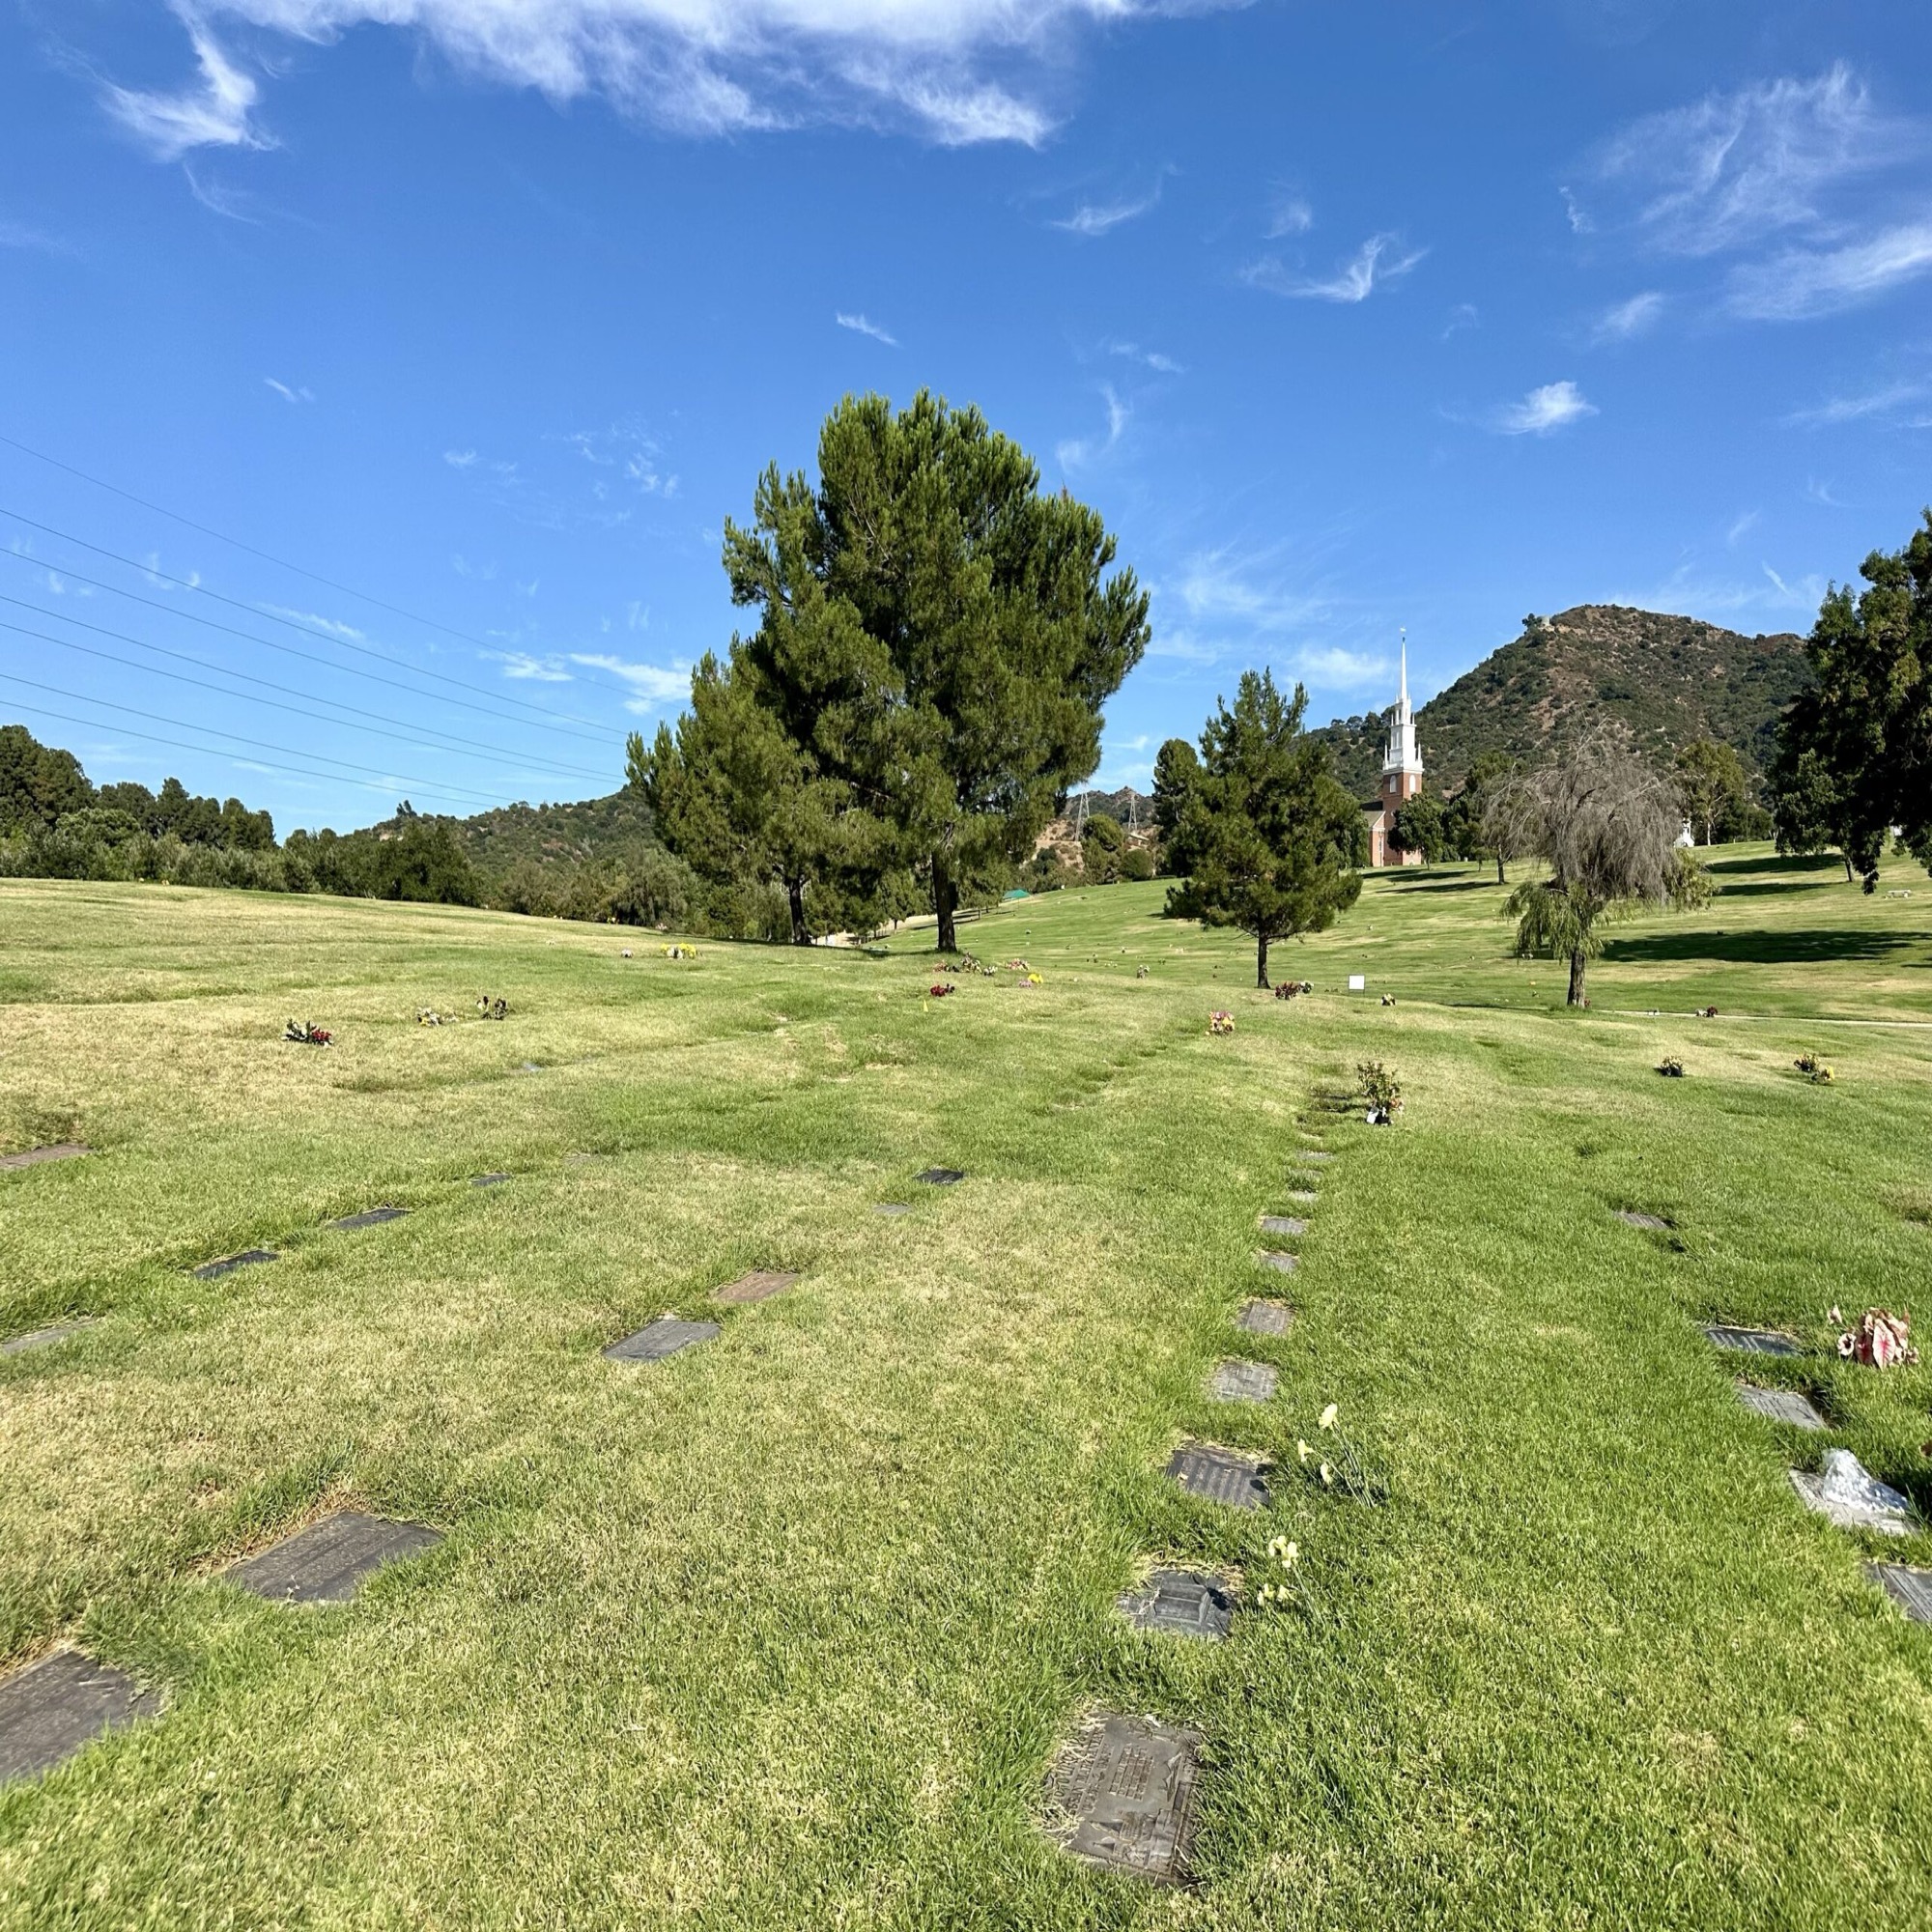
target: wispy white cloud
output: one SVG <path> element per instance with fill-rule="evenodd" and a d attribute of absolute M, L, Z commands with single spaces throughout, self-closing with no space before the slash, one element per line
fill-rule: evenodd
<path fill-rule="evenodd" d="M 1170 588 L 1193 624 L 1235 626 L 1249 633 L 1274 634 L 1319 622 L 1330 614 L 1331 600 L 1282 580 L 1278 560 L 1266 553 L 1251 555 L 1227 545 L 1190 555 Z M 1163 581 L 1163 597 L 1170 586 Z"/>
<path fill-rule="evenodd" d="M 78 255 L 78 249 L 66 239 L 9 218 L 0 218 L 0 248 L 12 248 L 71 258 Z"/>
<path fill-rule="evenodd" d="M 485 660 L 501 664 L 503 677 L 516 680 L 559 683 L 572 681 L 572 674 L 559 657 L 553 655 L 540 658 L 522 651 L 508 650 L 481 653 Z"/>
<path fill-rule="evenodd" d="M 889 347 L 898 347 L 896 338 L 881 326 L 873 323 L 862 312 L 836 312 L 835 321 L 838 327 L 869 337 Z"/>
<path fill-rule="evenodd" d="M 1565 380 L 1532 388 L 1520 402 L 1504 405 L 1492 412 L 1486 425 L 1501 435 L 1547 435 L 1578 420 L 1598 413 L 1574 382 Z"/>
<path fill-rule="evenodd" d="M 1839 312 L 1932 272 L 1932 220 L 1892 227 L 1860 241 L 1830 248 L 1787 250 L 1765 262 L 1739 266 L 1729 279 L 1728 305 L 1732 313 L 1747 319 L 1783 321 L 1803 320 Z"/>
<path fill-rule="evenodd" d="M 1441 333 L 1441 339 L 1445 341 L 1465 328 L 1480 327 L 1480 312 L 1475 304 L 1464 302 L 1455 305 L 1450 311 Z"/>
<path fill-rule="evenodd" d="M 1783 420 L 1790 426 L 1817 428 L 1862 420 L 1891 418 L 1932 398 L 1932 380 L 1918 379 L 1896 382 L 1864 393 L 1832 398 L 1824 403 L 1791 412 Z"/>
<path fill-rule="evenodd" d="M 1147 350 L 1132 342 L 1109 341 L 1102 346 L 1107 354 L 1136 362 L 1157 373 L 1170 374 L 1184 374 L 1186 369 L 1178 360 L 1162 353 Z"/>
<path fill-rule="evenodd" d="M 1848 503 L 1833 493 L 1833 479 L 1807 478 L 1804 495 L 1807 499 L 1828 507 L 1841 509 L 1851 507 Z"/>
<path fill-rule="evenodd" d="M 1308 232 L 1314 226 L 1314 213 L 1311 203 L 1299 193 L 1284 190 L 1278 192 L 1271 205 L 1264 232 L 1266 240 L 1277 240 Z"/>
<path fill-rule="evenodd" d="M 1558 191 L 1564 203 L 1567 220 L 1573 234 L 1585 234 L 1592 231 L 1593 224 L 1587 213 L 1580 205 L 1570 186 L 1562 185 Z"/>
<path fill-rule="evenodd" d="M 298 623 L 314 630 L 319 630 L 346 640 L 358 641 L 366 638 L 363 631 L 347 623 L 315 612 L 270 603 L 263 603 L 257 607 L 267 613 Z"/>
<path fill-rule="evenodd" d="M 1131 412 L 1110 384 L 1103 384 L 1100 391 L 1106 407 L 1107 430 L 1104 439 L 1088 438 L 1064 440 L 1056 445 L 1056 457 L 1062 470 L 1072 471 L 1112 451 L 1119 442 L 1130 419 Z"/>
<path fill-rule="evenodd" d="M 1658 291 L 1646 291 L 1634 296 L 1605 311 L 1593 326 L 1590 339 L 1599 344 L 1628 340 L 1648 332 L 1655 325 L 1666 305 L 1666 298 Z"/>
<path fill-rule="evenodd" d="M 1364 301 L 1374 291 L 1406 275 L 1427 255 L 1427 248 L 1406 249 L 1397 235 L 1385 233 L 1369 238 L 1353 257 L 1328 277 L 1312 278 L 1289 269 L 1275 256 L 1264 257 L 1241 270 L 1241 278 L 1249 284 L 1289 298 L 1320 299 L 1350 304 Z"/>
<path fill-rule="evenodd" d="M 1694 555 L 1682 562 L 1662 581 L 1635 585 L 1611 585 L 1603 595 L 1590 600 L 1738 624 L 1748 622 L 1753 615 L 1768 626 L 1784 627 L 1792 613 L 1815 612 L 1827 589 L 1823 580 L 1809 575 L 1788 580 L 1767 564 L 1761 564 L 1759 577 L 1746 581 L 1705 572 Z"/>
<path fill-rule="evenodd" d="M 200 147 L 264 147 L 270 143 L 251 123 L 250 115 L 260 93 L 257 82 L 230 60 L 202 16 L 182 0 L 177 0 L 174 10 L 187 31 L 199 71 L 197 81 L 175 93 L 135 90 L 108 82 L 102 98 L 108 113 L 157 159 L 174 160 Z"/>
<path fill-rule="evenodd" d="M 460 470 L 471 469 L 480 461 L 478 452 L 473 449 L 448 449 L 443 452 L 443 461 L 451 467 Z"/>
<path fill-rule="evenodd" d="M 1097 238 L 1151 210 L 1158 203 L 1158 189 L 1141 198 L 1102 204 L 1081 204 L 1069 216 L 1055 220 L 1051 226 L 1087 238 Z"/>
<path fill-rule="evenodd" d="M 569 663 L 609 672 L 630 688 L 634 694 L 626 702 L 626 710 L 643 716 L 688 699 L 691 688 L 691 666 L 683 661 L 665 667 L 622 659 L 611 654 L 590 653 L 570 653 Z"/>
<path fill-rule="evenodd" d="M 1756 508 L 1739 514 L 1727 528 L 1725 539 L 1727 547 L 1734 547 L 1759 523 L 1761 514 Z"/>
<path fill-rule="evenodd" d="M 293 405 L 310 404 L 315 400 L 311 391 L 305 386 L 293 387 L 272 377 L 263 377 L 264 384 L 287 402 Z"/>
<path fill-rule="evenodd" d="M 215 41 L 210 22 L 235 21 L 311 44 L 324 44 L 365 25 L 412 31 L 462 72 L 539 92 L 556 102 L 598 94 L 625 114 L 681 134 L 701 136 L 825 124 L 903 128 L 942 146 L 1010 142 L 1035 148 L 1051 135 L 1076 30 L 1164 13 L 1240 4 L 1238 0 L 174 0 L 200 67 L 196 81 L 173 94 L 109 87 L 107 108 L 158 155 L 172 158 L 198 147 L 264 144 L 254 119 L 260 84 Z"/>
<path fill-rule="evenodd" d="M 1386 682 L 1395 668 L 1388 655 L 1352 650 L 1340 645 L 1305 646 L 1295 654 L 1294 668 L 1299 677 L 1325 690 L 1350 691 Z"/>
<path fill-rule="evenodd" d="M 1606 188 L 1634 198 L 1630 219 L 1648 240 L 1669 252 L 1700 257 L 1750 245 L 1782 232 L 1813 226 L 1824 217 L 1831 191 L 1859 176 L 1889 166 L 1913 151 L 1922 138 L 1912 125 L 1880 113 L 1862 83 L 1841 63 L 1811 79 L 1780 78 L 1709 96 L 1690 105 L 1642 117 L 1599 151 L 1595 172 Z"/>

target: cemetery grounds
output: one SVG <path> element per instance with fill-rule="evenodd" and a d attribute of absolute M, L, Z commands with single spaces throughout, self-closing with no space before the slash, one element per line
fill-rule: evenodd
<path fill-rule="evenodd" d="M 71 1644 L 131 1674 L 162 1707 L 41 1776 L 0 1785 L 0 1927 L 1908 1927 L 1932 1922 L 1932 1639 L 1867 1578 L 1873 1556 L 1932 1564 L 1932 1535 L 1882 1545 L 1805 1512 L 1786 1477 L 1840 1444 L 1932 1515 L 1932 1371 L 1841 1364 L 1825 1311 L 1909 1306 L 1932 1345 L 1932 882 L 1901 864 L 1865 898 L 1832 861 L 1779 861 L 1760 846 L 1722 851 L 1708 909 L 1616 927 L 1584 1013 L 1564 1012 L 1562 964 L 1511 959 L 1492 867 L 1374 875 L 1337 930 L 1271 957 L 1316 992 L 1288 1002 L 1254 992 L 1251 942 L 1159 920 L 1159 884 L 1017 900 L 960 932 L 996 974 L 942 976 L 920 932 L 876 952 L 713 944 L 672 960 L 662 936 L 440 908 L 31 881 L 0 884 L 0 1153 L 77 1140 L 89 1154 L 0 1174 L 0 1338 L 93 1317 L 65 1340 L 0 1356 L 0 1664 Z M 1202 1738 L 1186 1884 L 1163 1886 L 1080 1862 L 1044 1831 L 1055 1755 L 1099 1711 L 1151 1715 Z M 334 1608 L 265 1603 L 219 1573 L 345 1505 L 443 1533 Z M 1231 1577 L 1237 1610 L 1222 1643 L 1136 1630 L 1115 1604 L 1156 1560 Z M 1745 1366 L 1825 1414 L 1823 1437 L 1751 1413 L 1700 1323 L 1776 1327 L 1803 1352 Z M 1269 1457 L 1267 1507 L 1238 1511 L 1183 1494 L 1162 1472 L 1187 1437 Z M 1324 1486 L 1296 1453 L 1330 1402 L 1381 1486 L 1369 1501 Z M 605 1346 L 667 1313 L 720 1323 L 717 1338 L 653 1364 L 607 1359 Z M 1406 1109 L 1388 1130 L 1343 1104 L 1371 1057 L 1399 1074 Z M 1279 1370 L 1271 1400 L 1215 1402 L 1208 1378 L 1231 1356 Z M 1257 1265 L 1264 1214 L 1306 1219 L 1290 1278 Z M 798 1272 L 785 1293 L 730 1307 L 713 1293 L 754 1267 Z M 1295 1304 L 1284 1336 L 1233 1325 L 1255 1294 Z M 1300 1551 L 1289 1607 L 1260 1601 L 1284 1536 Z M 279 1258 L 204 1281 L 195 1266 L 256 1246 Z M 333 1030 L 327 1049 L 282 1042 L 290 1016 Z M 408 1215 L 353 1231 L 324 1224 L 380 1204 Z"/>

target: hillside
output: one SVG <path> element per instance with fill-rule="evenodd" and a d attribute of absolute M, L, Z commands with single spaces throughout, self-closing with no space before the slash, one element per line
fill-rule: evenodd
<path fill-rule="evenodd" d="M 1535 758 L 1557 738 L 1600 717 L 1628 724 L 1641 747 L 1666 757 L 1694 737 L 1707 736 L 1733 745 L 1752 767 L 1762 767 L 1770 757 L 1777 717 L 1806 680 L 1802 639 L 1790 633 L 1747 637 L 1699 620 L 1621 607 L 1584 605 L 1526 624 L 1522 635 L 1489 657 L 1418 710 L 1418 733 L 1432 790 L 1453 791 L 1475 755 L 1493 750 Z M 1334 746 L 1338 773 L 1351 789 L 1368 796 L 1378 783 L 1385 733 L 1381 713 L 1337 721 L 1318 732 Z"/>
<path fill-rule="evenodd" d="M 548 867 L 620 858 L 657 844 L 648 809 L 637 792 L 624 788 L 604 797 L 574 803 L 532 805 L 522 803 L 495 809 L 469 817 L 445 820 L 470 863 L 489 879 L 500 879 L 523 861 Z M 374 828 L 379 835 L 395 832 L 400 821 L 390 818 Z"/>

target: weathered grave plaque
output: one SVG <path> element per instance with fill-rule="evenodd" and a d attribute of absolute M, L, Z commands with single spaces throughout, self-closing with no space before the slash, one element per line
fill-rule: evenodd
<path fill-rule="evenodd" d="M 616 1360 L 653 1362 L 664 1359 L 687 1348 L 715 1339 L 722 1332 L 719 1323 L 702 1321 L 689 1321 L 668 1316 L 659 1319 L 635 1333 L 610 1345 L 602 1351 L 607 1357 Z"/>
<path fill-rule="evenodd" d="M 202 1280 L 215 1279 L 248 1265 L 271 1262 L 278 1258 L 276 1251 L 254 1248 L 205 1264 L 192 1270 L 195 1277 Z"/>
<path fill-rule="evenodd" d="M 350 1601 L 369 1576 L 386 1564 L 419 1554 L 443 1540 L 440 1533 L 420 1524 L 388 1520 L 352 1510 L 327 1517 L 258 1554 L 229 1567 L 221 1574 L 238 1585 L 270 1601 L 303 1605 L 332 1605 Z"/>
<path fill-rule="evenodd" d="M 951 1186 L 965 1179 L 964 1171 L 936 1167 L 924 1171 L 915 1178 L 922 1182 L 939 1186 Z"/>
<path fill-rule="evenodd" d="M 1293 1189 L 1286 1191 L 1286 1197 L 1289 1201 L 1304 1205 L 1315 1205 L 1319 1199 L 1317 1192 L 1307 1189 Z"/>
<path fill-rule="evenodd" d="M 1274 1250 L 1258 1251 L 1256 1258 L 1260 1265 L 1283 1273 L 1293 1273 L 1299 1264 L 1295 1254 Z"/>
<path fill-rule="evenodd" d="M 1250 1403 L 1264 1403 L 1275 1395 L 1278 1380 L 1277 1371 L 1268 1365 L 1238 1359 L 1221 1361 L 1210 1378 L 1209 1393 L 1214 1400 Z"/>
<path fill-rule="evenodd" d="M 1887 1592 L 1910 1620 L 1932 1624 L 1932 1571 L 1896 1564 L 1876 1563 L 1865 1565 L 1867 1577 Z"/>
<path fill-rule="evenodd" d="M 327 1226 L 337 1231 L 355 1231 L 384 1224 L 406 1216 L 409 1210 L 391 1206 L 384 1205 L 330 1221 Z"/>
<path fill-rule="evenodd" d="M 38 1775 L 63 1761 L 98 1737 L 159 1710 L 159 1697 L 144 1690 L 123 1672 L 73 1650 L 60 1651 L 0 1679 L 0 1782 Z"/>
<path fill-rule="evenodd" d="M 493 1172 L 472 1178 L 471 1186 L 480 1188 L 497 1186 L 507 1182 L 513 1178 L 508 1172 Z"/>
<path fill-rule="evenodd" d="M 1796 1391 L 1764 1387 L 1739 1382 L 1738 1396 L 1745 1406 L 1765 1417 L 1810 1431 L 1823 1431 L 1827 1425 L 1805 1395 Z"/>
<path fill-rule="evenodd" d="M 1325 1163 L 1334 1157 L 1331 1151 L 1312 1149 L 1299 1150 L 1295 1157 L 1300 1161 L 1306 1163 Z"/>
<path fill-rule="evenodd" d="M 1788 1471 L 1791 1483 L 1804 1504 L 1841 1528 L 1869 1530 L 1888 1535 L 1907 1535 L 1914 1527 L 1909 1497 L 1871 1476 L 1850 1451 L 1833 1448 L 1825 1452 L 1823 1472 L 1819 1474 L 1794 1469 Z"/>
<path fill-rule="evenodd" d="M 1770 1331 L 1713 1324 L 1704 1328 L 1705 1337 L 1716 1347 L 1728 1351 L 1756 1353 L 1776 1356 L 1795 1356 L 1803 1352 L 1797 1345 L 1785 1336 Z"/>
<path fill-rule="evenodd" d="M 55 1345 L 91 1326 L 97 1318 L 88 1317 L 74 1319 L 17 1335 L 0 1342 L 0 1355 L 11 1355 Z"/>
<path fill-rule="evenodd" d="M 38 1147 L 15 1153 L 0 1156 L 0 1171 L 22 1169 L 46 1162 L 65 1160 L 87 1154 L 90 1151 L 84 1144 L 65 1143 Z"/>
<path fill-rule="evenodd" d="M 1305 1235 L 1308 1226 L 1304 1218 L 1279 1215 L 1263 1215 L 1260 1221 L 1260 1228 L 1263 1233 L 1273 1236 L 1297 1236 Z"/>
<path fill-rule="evenodd" d="M 1165 1883 L 1178 1883 L 1185 1877 L 1201 1741 L 1199 1733 L 1148 1719 L 1106 1713 L 1096 1716 L 1067 1748 L 1051 1776 L 1050 1798 L 1064 1818 L 1055 1834 L 1067 1851 L 1091 1863 Z"/>
<path fill-rule="evenodd" d="M 874 1206 L 873 1211 L 880 1215 L 891 1217 L 903 1216 L 911 1211 L 910 1205 L 901 1203 L 881 1203 Z"/>
<path fill-rule="evenodd" d="M 1164 1472 L 1187 1493 L 1236 1508 L 1251 1509 L 1263 1506 L 1268 1500 L 1261 1458 L 1189 1441 L 1176 1450 Z"/>
<path fill-rule="evenodd" d="M 1612 1210 L 1614 1217 L 1631 1227 L 1648 1231 L 1661 1232 L 1668 1231 L 1669 1223 L 1662 1217 L 1647 1212 L 1620 1208 Z"/>
<path fill-rule="evenodd" d="M 1141 1587 L 1119 1597 L 1116 1607 L 1136 1627 L 1145 1631 L 1185 1635 L 1214 1641 L 1228 1636 L 1236 1604 L 1226 1579 L 1214 1574 L 1161 1569 L 1151 1573 Z"/>
<path fill-rule="evenodd" d="M 1275 1336 L 1286 1335 L 1294 1318 L 1294 1310 L 1290 1304 L 1270 1299 L 1250 1299 L 1244 1305 L 1237 1319 L 1237 1326 L 1248 1332 Z"/>
<path fill-rule="evenodd" d="M 744 1304 L 759 1302 L 792 1287 L 800 1277 L 799 1273 L 762 1269 L 750 1272 L 715 1291 L 713 1299 L 729 1304 Z"/>

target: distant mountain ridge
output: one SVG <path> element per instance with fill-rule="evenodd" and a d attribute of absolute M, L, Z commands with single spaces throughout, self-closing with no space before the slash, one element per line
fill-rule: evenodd
<path fill-rule="evenodd" d="M 1697 619 L 1609 605 L 1582 605 L 1545 618 L 1530 618 L 1520 637 L 1497 650 L 1419 709 L 1415 717 L 1430 791 L 1440 794 L 1456 790 L 1476 755 L 1494 750 L 1534 760 L 1561 738 L 1601 718 L 1628 725 L 1640 749 L 1666 762 L 1683 744 L 1703 735 L 1734 746 L 1751 767 L 1763 768 L 1772 753 L 1777 719 L 1809 678 L 1801 637 L 1791 633 L 1747 636 Z M 1337 774 L 1350 789 L 1367 798 L 1378 785 L 1387 714 L 1372 713 L 1318 728 L 1334 750 Z"/>

